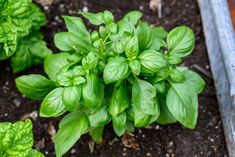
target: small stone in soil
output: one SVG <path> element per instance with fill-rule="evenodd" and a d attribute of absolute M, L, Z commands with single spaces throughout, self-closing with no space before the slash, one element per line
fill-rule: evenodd
<path fill-rule="evenodd" d="M 13 102 L 16 107 L 20 107 L 21 103 L 20 99 L 16 98 L 12 100 L 14 101 Z"/>

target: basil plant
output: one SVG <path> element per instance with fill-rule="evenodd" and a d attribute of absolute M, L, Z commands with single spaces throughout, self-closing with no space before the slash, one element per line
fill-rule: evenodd
<path fill-rule="evenodd" d="M 54 41 L 56 45 L 62 52 L 47 56 L 44 63 L 44 68 L 48 77 L 36 74 L 21 76 L 16 79 L 16 84 L 20 92 L 30 98 L 35 99 L 43 100 L 40 109 L 40 116 L 45 117 L 57 117 L 65 114 L 59 125 L 59 129 L 55 138 L 55 148 L 57 157 L 60 157 L 68 151 L 83 134 L 89 133 L 95 142 L 100 143 L 102 140 L 102 133 L 105 125 L 111 123 L 116 134 L 119 136 L 123 135 L 126 131 L 133 131 L 134 127 L 144 127 L 156 122 L 160 124 L 167 124 L 179 122 L 185 127 L 193 129 L 196 124 L 198 113 L 198 94 L 203 90 L 205 83 L 199 75 L 185 67 L 179 66 L 183 58 L 190 54 L 194 47 L 195 38 L 192 30 L 185 26 L 180 26 L 173 29 L 169 33 L 165 31 L 163 27 L 151 27 L 148 23 L 141 20 L 142 13 L 137 11 L 132 11 L 125 15 L 123 19 L 115 22 L 112 13 L 107 11 L 97 13 L 81 12 L 80 14 L 92 24 L 98 26 L 95 30 L 89 32 L 80 17 L 63 16 L 68 32 L 60 32 L 55 35 Z"/>
<path fill-rule="evenodd" d="M 14 73 L 22 71 L 29 68 L 33 65 L 43 64 L 43 60 L 47 55 L 51 54 L 51 50 L 47 48 L 46 44 L 43 40 L 42 34 L 39 30 L 41 26 L 42 26 L 46 23 L 46 19 L 45 15 L 36 4 L 32 3 L 32 0 L 0 0 L 0 60 L 4 60 L 10 58 L 10 64 L 12 68 Z"/>
<path fill-rule="evenodd" d="M 0 125 L 0 156 L 3 157 L 44 157 L 44 155 L 38 151 L 32 148 L 34 142 L 33 138 L 32 123 L 30 120 L 26 120 L 25 122 L 19 121 L 12 124 L 13 123 L 7 122 L 1 122 Z"/>

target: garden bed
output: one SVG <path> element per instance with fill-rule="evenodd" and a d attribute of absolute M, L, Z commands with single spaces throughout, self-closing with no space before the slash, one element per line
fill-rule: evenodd
<path fill-rule="evenodd" d="M 101 11 L 107 9 L 111 10 L 118 19 L 130 10 L 141 10 L 144 14 L 144 19 L 155 25 L 162 25 L 168 30 L 179 25 L 186 25 L 190 27 L 194 30 L 196 37 L 196 46 L 193 54 L 185 59 L 184 64 L 194 70 L 200 73 L 202 77 L 206 80 L 207 85 L 204 91 L 199 98 L 199 116 L 197 126 L 195 130 L 187 129 L 178 124 L 164 126 L 156 125 L 143 129 L 137 129 L 133 135 L 126 135 L 121 138 L 117 138 L 112 130 L 111 126 L 106 127 L 102 144 L 94 146 L 89 137 L 85 134 L 67 155 L 69 157 L 85 157 L 89 156 L 99 157 L 126 156 L 133 157 L 144 156 L 153 157 L 157 156 L 182 157 L 194 156 L 211 157 L 222 157 L 227 155 L 227 153 L 216 95 L 210 69 L 201 22 L 198 6 L 195 0 L 164 0 L 162 5 L 162 18 L 158 18 L 157 13 L 152 12 L 149 8 L 149 0 L 132 0 L 124 1 L 114 0 L 108 4 L 105 0 L 94 1 L 90 0 L 82 0 L 78 2 L 77 0 L 54 0 L 53 4 L 42 7 L 48 18 L 48 23 L 42 30 L 49 45 L 49 47 L 56 51 L 53 41 L 53 37 L 55 33 L 66 29 L 60 15 L 75 15 L 79 9 L 88 10 L 92 12 Z M 22 96 L 17 90 L 14 83 L 14 78 L 19 75 L 13 77 L 7 61 L 0 63 L 1 68 L 0 75 L 0 121 L 16 121 L 20 119 L 24 119 L 29 116 L 34 117 L 34 125 L 35 147 L 42 151 L 47 157 L 54 157 L 54 149 L 50 134 L 53 134 L 53 126 L 57 129 L 58 120 L 41 118 L 35 115 L 39 108 L 40 102 L 30 100 Z M 42 66 L 40 67 L 35 67 L 21 74 L 34 73 L 42 73 Z"/>

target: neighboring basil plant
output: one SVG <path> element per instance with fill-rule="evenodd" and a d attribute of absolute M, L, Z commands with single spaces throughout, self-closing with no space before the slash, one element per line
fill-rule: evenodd
<path fill-rule="evenodd" d="M 47 55 L 51 54 L 51 50 L 48 49 L 45 42 L 42 40 L 43 36 L 39 31 L 39 28 L 46 23 L 46 18 L 44 14 L 40 10 L 31 0 L 0 0 L 0 60 L 4 60 L 10 57 L 10 62 L 14 73 L 16 73 L 29 68 L 30 66 L 35 65 L 42 64 L 44 59 Z"/>
<path fill-rule="evenodd" d="M 100 143 L 102 139 L 102 133 L 105 125 L 111 121 L 115 132 L 119 137 L 127 131 L 133 131 L 134 127 L 144 127 L 156 122 L 160 124 L 167 124 L 179 122 L 184 126 L 191 129 L 195 127 L 198 114 L 198 94 L 203 90 L 205 83 L 199 75 L 188 69 L 177 65 L 181 63 L 182 59 L 188 55 L 193 51 L 195 39 L 193 31 L 189 28 L 185 26 L 180 26 L 175 28 L 168 33 L 161 27 L 152 27 L 146 22 L 140 20 L 142 13 L 135 11 L 130 12 L 122 19 L 115 23 L 112 13 L 107 11 L 97 13 L 81 12 L 80 14 L 86 18 L 91 23 L 100 27 L 90 33 L 85 26 L 81 18 L 68 16 L 63 16 L 68 30 L 69 31 L 57 33 L 54 40 L 56 45 L 62 52 L 46 57 L 44 64 L 45 71 L 49 78 L 36 74 L 22 76 L 16 79 L 16 84 L 19 90 L 25 95 L 30 98 L 39 100 L 43 99 L 40 110 L 40 116 L 45 117 L 56 117 L 67 114 L 60 122 L 58 131 L 55 138 L 55 148 L 57 157 L 60 157 L 70 149 L 83 134 L 89 133 L 96 143 Z"/>
<path fill-rule="evenodd" d="M 3 157 L 44 157 L 44 155 L 32 148 L 34 142 L 33 137 L 32 126 L 32 122 L 29 120 L 24 121 L 26 122 L 19 121 L 15 123 L 5 122 L 1 122 L 0 125 L 0 156 Z"/>

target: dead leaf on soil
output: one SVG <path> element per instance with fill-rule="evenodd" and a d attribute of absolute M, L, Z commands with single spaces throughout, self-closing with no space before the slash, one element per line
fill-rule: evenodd
<path fill-rule="evenodd" d="M 56 134 L 56 130 L 54 124 L 53 126 L 53 122 L 50 122 L 47 130 L 48 133 L 51 137 L 51 139 L 53 142 Z"/>
<path fill-rule="evenodd" d="M 91 155 L 94 151 L 95 143 L 93 140 L 89 140 L 88 144 Z"/>
<path fill-rule="evenodd" d="M 121 139 L 123 144 L 125 147 L 134 149 L 138 151 L 140 151 L 140 146 L 137 141 L 134 134 L 130 133 L 125 133 L 122 138 L 123 139 Z"/>
<path fill-rule="evenodd" d="M 25 114 L 19 119 L 23 121 L 27 119 L 31 118 L 35 121 L 37 119 L 38 115 L 38 111 L 34 110 L 36 111 L 33 111 L 30 113 Z"/>

